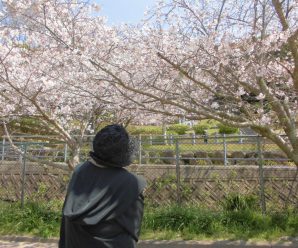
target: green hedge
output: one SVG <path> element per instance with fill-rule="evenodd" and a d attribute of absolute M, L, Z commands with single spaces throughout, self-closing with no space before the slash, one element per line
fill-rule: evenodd
<path fill-rule="evenodd" d="M 208 128 L 208 126 L 207 125 L 197 124 L 199 125 L 195 125 L 194 124 L 193 129 L 195 133 L 195 134 L 204 135 L 206 131 Z"/>
<path fill-rule="evenodd" d="M 223 124 L 219 124 L 218 126 L 219 130 L 219 133 L 222 134 L 234 134 L 239 132 L 239 129 L 234 127 L 228 126 Z"/>
<path fill-rule="evenodd" d="M 181 124 L 172 124 L 174 125 L 170 125 L 167 129 L 168 131 L 173 132 L 174 132 L 179 135 L 183 135 L 187 133 L 186 132 L 190 129 L 189 128 L 187 125 Z"/>

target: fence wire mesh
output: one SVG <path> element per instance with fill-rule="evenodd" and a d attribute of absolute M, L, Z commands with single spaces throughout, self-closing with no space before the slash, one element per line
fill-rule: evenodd
<path fill-rule="evenodd" d="M 275 144 L 261 137 L 255 136 L 195 136 L 154 135 L 143 136 L 132 136 L 137 148 L 134 154 L 133 163 L 128 169 L 145 177 L 148 183 L 145 193 L 148 203 L 154 206 L 177 204 L 192 204 L 210 207 L 220 206 L 226 197 L 231 194 L 254 195 L 259 201 L 264 212 L 266 208 L 281 206 L 279 207 L 291 206 L 298 207 L 298 184 L 296 167 Z M 14 143 L 23 153 L 19 154 L 3 136 L 0 147 L 0 166 L 1 180 L 0 199 L 10 201 L 23 201 L 33 199 L 47 200 L 64 198 L 70 173 L 66 171 L 43 166 L 41 161 L 49 161 L 66 165 L 72 153 L 71 149 L 64 143 L 54 139 L 46 142 L 40 137 L 18 137 L 14 139 Z M 88 154 L 91 149 L 92 136 L 86 138 L 80 149 L 80 161 L 88 160 Z M 31 161 L 30 157 L 34 157 L 36 161 Z"/>
<path fill-rule="evenodd" d="M 184 165 L 258 165 L 260 160 L 259 155 L 258 140 L 261 144 L 261 150 L 263 156 L 262 160 L 265 165 L 294 165 L 281 150 L 273 143 L 263 138 L 256 136 L 217 136 L 197 136 L 193 135 L 189 137 L 174 136 L 148 136 L 138 137 L 141 143 L 140 147 L 138 160 L 139 164 L 176 164 L 176 159 L 179 159 L 179 164 Z"/>

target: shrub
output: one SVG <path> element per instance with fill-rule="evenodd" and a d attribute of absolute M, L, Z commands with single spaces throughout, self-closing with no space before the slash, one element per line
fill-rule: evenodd
<path fill-rule="evenodd" d="M 243 195 L 235 194 L 231 194 L 227 196 L 222 204 L 223 210 L 231 212 L 236 211 L 255 210 L 257 207 L 257 200 L 256 196 L 252 195 Z"/>
<path fill-rule="evenodd" d="M 288 221 L 288 217 L 287 213 L 283 213 L 277 212 L 272 215 L 272 226 L 279 227 L 283 229 L 284 230 L 286 230 L 287 223 Z"/>
<path fill-rule="evenodd" d="M 233 134 L 238 132 L 239 130 L 238 128 L 227 126 L 223 124 L 219 124 L 218 126 L 219 130 L 219 133 L 222 134 Z"/>
<path fill-rule="evenodd" d="M 292 229 L 293 236 L 297 236 L 298 232 L 298 216 L 296 211 L 296 215 L 295 212 L 293 212 L 291 213 L 286 217 L 288 217 L 287 224 L 289 229 Z"/>
<path fill-rule="evenodd" d="M 254 212 L 249 210 L 244 210 L 246 211 L 228 212 L 226 213 L 223 219 L 223 223 L 225 227 L 231 230 L 236 233 L 239 232 L 243 234 L 246 232 L 248 232 L 247 234 L 255 232 L 264 231 L 272 229 L 271 221 L 271 217 L 268 215 L 262 215 L 262 214 L 258 212 Z"/>
<path fill-rule="evenodd" d="M 205 130 L 209 128 L 205 125 L 203 125 L 197 124 L 199 125 L 195 125 L 194 124 L 193 129 L 196 135 L 197 134 L 203 135 L 205 134 Z"/>
<path fill-rule="evenodd" d="M 197 207 L 193 207 L 181 206 L 174 205 L 170 207 L 160 208 L 157 211 L 153 210 L 148 213 L 144 216 L 143 226 L 145 229 L 162 230 L 182 231 L 185 230 L 192 233 L 199 234 L 204 234 L 209 235 L 214 233 L 213 226 L 212 224 L 218 220 L 217 213 L 206 211 Z"/>
<path fill-rule="evenodd" d="M 184 135 L 189 128 L 187 125 L 181 124 L 172 124 L 174 125 L 170 125 L 168 128 L 169 131 L 173 131 L 179 135 Z"/>
<path fill-rule="evenodd" d="M 179 134 L 177 133 L 173 130 L 169 130 L 168 128 L 167 133 L 167 135 L 174 135 L 174 136 Z"/>

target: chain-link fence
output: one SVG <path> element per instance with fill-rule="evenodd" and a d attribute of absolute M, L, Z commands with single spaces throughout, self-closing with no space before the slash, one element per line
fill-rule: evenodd
<path fill-rule="evenodd" d="M 261 158 L 263 165 L 291 165 L 293 164 L 281 150 L 275 144 L 268 140 L 259 136 L 228 136 L 224 135 L 204 136 L 198 136 L 194 135 L 190 136 L 171 136 L 138 136 L 139 146 L 139 156 L 136 160 L 141 164 L 178 164 L 176 163 L 187 165 L 258 165 Z"/>
<path fill-rule="evenodd" d="M 194 135 L 188 136 L 161 135 L 131 136 L 135 143 L 136 150 L 133 160 L 135 164 L 168 164 L 193 165 L 258 165 L 261 159 L 264 165 L 294 165 L 281 150 L 278 146 L 267 139 L 257 136 L 228 136 L 224 135 L 204 136 L 198 136 Z M 26 148 L 26 152 L 37 159 L 55 162 L 67 162 L 71 155 L 71 151 L 65 142 L 57 141 L 54 136 L 51 141 L 39 141 L 49 139 L 49 137 L 37 136 L 19 136 L 14 138 L 14 145 L 22 149 Z M 2 137 L 0 144 L 0 160 L 13 161 L 19 159 L 19 153 L 16 152 L 6 138 Z M 93 137 L 87 135 L 80 149 L 80 158 L 83 162 L 87 158 L 90 150 Z"/>
<path fill-rule="evenodd" d="M 209 207 L 219 206 L 228 194 L 254 195 L 258 200 L 263 211 L 269 206 L 292 206 L 297 207 L 298 195 L 297 171 L 294 165 L 275 144 L 259 136 L 194 136 L 153 135 L 143 136 L 133 136 L 137 150 L 134 155 L 133 164 L 129 169 L 144 176 L 147 180 L 148 184 L 145 194 L 149 203 L 153 205 L 178 204 L 197 204 Z M 66 163 L 71 155 L 71 151 L 67 145 L 54 139 L 45 143 L 45 137 L 14 137 L 14 143 L 23 153 L 17 152 L 3 136 L 0 147 L 0 164 L 1 182 L 0 199 L 12 201 L 21 200 L 22 204 L 27 199 L 63 199 L 69 177 L 69 172 L 49 166 L 45 166 L 41 161 L 50 161 L 67 167 Z M 92 137 L 87 137 L 80 150 L 80 157 L 81 161 L 87 160 L 91 145 Z"/>
<path fill-rule="evenodd" d="M 284 207 L 290 204 L 297 209 L 298 191 L 297 168 L 274 143 L 260 136 L 228 136 L 224 135 L 204 136 L 154 136 L 139 136 L 139 158 L 135 161 L 139 161 L 139 168 L 144 168 L 143 172 L 149 183 L 147 193 L 154 205 L 169 204 L 198 204 L 210 207 L 219 206 L 228 195 L 246 195 L 254 196 L 263 212 L 268 208 Z"/>

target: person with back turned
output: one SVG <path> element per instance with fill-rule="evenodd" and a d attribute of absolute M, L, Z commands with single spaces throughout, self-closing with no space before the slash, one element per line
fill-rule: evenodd
<path fill-rule="evenodd" d="M 144 203 L 144 199 L 142 193 L 146 185 L 146 183 L 144 179 L 129 172 L 122 167 L 128 166 L 131 162 L 131 157 L 133 150 L 133 146 L 129 136 L 124 127 L 117 125 L 110 125 L 105 127 L 97 133 L 93 141 L 93 152 L 90 152 L 90 159 L 77 167 L 74 171 L 69 184 L 67 193 L 63 207 L 62 219 L 60 233 L 59 248 L 135 248 L 138 241 L 143 213 Z"/>

